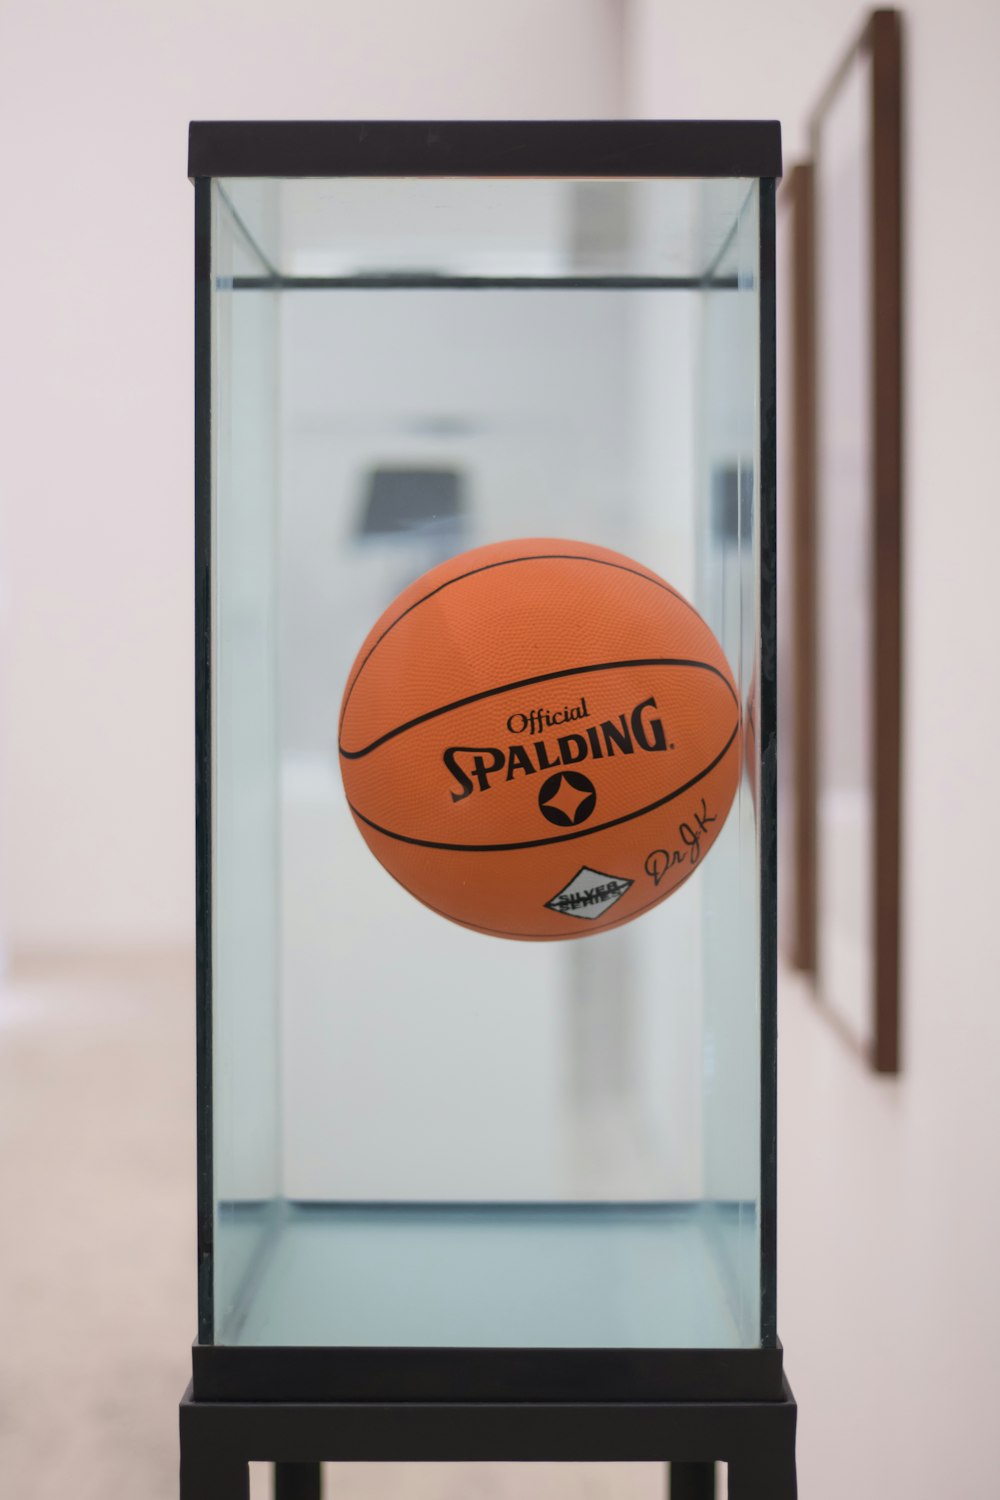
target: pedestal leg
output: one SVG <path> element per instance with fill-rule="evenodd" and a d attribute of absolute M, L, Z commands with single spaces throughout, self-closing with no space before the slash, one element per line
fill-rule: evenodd
<path fill-rule="evenodd" d="M 794 1444 L 789 1446 L 777 1445 L 765 1454 L 758 1454 L 753 1457 L 730 1461 L 728 1475 L 730 1500 L 797 1500 L 797 1485 Z"/>
<path fill-rule="evenodd" d="M 671 1462 L 669 1466 L 669 1500 L 715 1500 L 716 1492 L 716 1471 L 714 1462 Z"/>
<path fill-rule="evenodd" d="M 275 1463 L 274 1468 L 275 1477 L 274 1492 L 275 1500 L 321 1500 L 321 1464 L 317 1463 Z"/>
<path fill-rule="evenodd" d="M 180 1500 L 249 1500 L 249 1471 L 247 1462 L 215 1455 L 192 1445 L 183 1445 L 181 1454 L 180 1477 Z"/>

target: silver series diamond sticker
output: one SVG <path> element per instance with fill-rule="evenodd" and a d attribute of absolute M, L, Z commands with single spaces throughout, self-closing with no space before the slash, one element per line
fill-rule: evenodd
<path fill-rule="evenodd" d="M 605 913 L 629 890 L 634 881 L 595 871 L 584 866 L 568 884 L 545 904 L 548 908 L 568 916 L 592 921 Z"/>

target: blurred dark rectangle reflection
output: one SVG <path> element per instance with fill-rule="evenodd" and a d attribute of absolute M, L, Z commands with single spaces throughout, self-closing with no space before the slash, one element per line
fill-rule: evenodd
<path fill-rule="evenodd" d="M 432 529 L 437 532 L 462 533 L 466 518 L 466 500 L 464 476 L 458 468 L 386 466 L 373 468 L 368 477 L 358 529 L 361 536 L 377 537 Z"/>

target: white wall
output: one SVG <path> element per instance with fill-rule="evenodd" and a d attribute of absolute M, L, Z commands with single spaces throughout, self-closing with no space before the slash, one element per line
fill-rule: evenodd
<path fill-rule="evenodd" d="M 914 0 L 905 10 L 906 125 L 906 437 L 903 982 L 905 1071 L 899 1081 L 876 1081 L 840 1046 L 798 985 L 787 984 L 782 999 L 779 1324 L 801 1408 L 800 1491 L 811 1500 L 996 1494 L 997 1478 L 991 1438 L 1000 1389 L 996 1351 L 1000 1342 L 1000 1176 L 996 1166 L 1000 1134 L 1000 946 L 996 748 L 999 738 L 994 577 L 1000 537 L 995 441 L 1000 286 L 980 265 L 1000 239 L 1000 198 L 991 188 L 1000 123 L 995 61 L 1000 54 L 1000 8 L 990 0 Z M 864 12 L 843 0 L 757 0 L 751 7 L 711 0 L 696 7 L 633 0 L 628 51 L 633 114 L 780 117 L 788 165 L 803 151 L 808 109 Z"/>
<path fill-rule="evenodd" d="M 364 5 L 236 0 L 72 4 L 69 0 L 8 0 L 0 12 L 0 119 L 4 230 L 0 238 L 3 334 L 0 391 L 0 932 L 15 951 L 191 942 L 193 934 L 192 493 L 192 191 L 186 180 L 186 131 L 189 118 L 605 115 L 620 112 L 619 0 L 507 0 L 501 5 L 455 0 L 371 0 Z"/>

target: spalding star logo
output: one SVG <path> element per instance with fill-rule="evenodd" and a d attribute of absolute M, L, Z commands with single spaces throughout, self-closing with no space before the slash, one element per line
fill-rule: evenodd
<path fill-rule="evenodd" d="M 597 797 L 596 790 L 590 780 L 579 772 L 567 771 L 558 773 L 548 778 L 541 787 L 538 798 L 539 807 L 543 815 L 550 823 L 562 827 L 573 827 L 584 823 L 594 813 Z"/>

